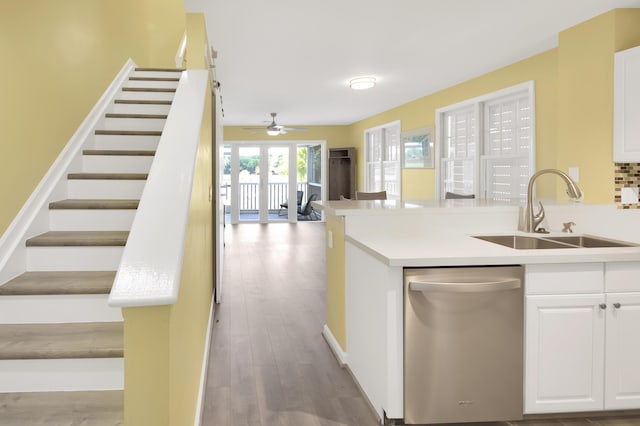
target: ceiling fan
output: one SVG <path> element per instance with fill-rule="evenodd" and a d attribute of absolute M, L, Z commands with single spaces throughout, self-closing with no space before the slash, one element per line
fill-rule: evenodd
<path fill-rule="evenodd" d="M 270 113 L 272 118 L 271 122 L 268 126 L 264 127 L 244 127 L 243 130 L 266 130 L 267 134 L 271 136 L 275 136 L 285 134 L 291 131 L 307 131 L 307 128 L 299 127 L 287 127 L 277 124 L 275 120 L 277 113 L 274 112 Z"/>

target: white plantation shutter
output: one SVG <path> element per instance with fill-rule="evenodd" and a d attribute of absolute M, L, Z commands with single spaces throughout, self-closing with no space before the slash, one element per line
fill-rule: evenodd
<path fill-rule="evenodd" d="M 395 199 L 400 199 L 401 195 L 401 173 L 400 142 L 400 122 L 394 122 L 375 128 L 365 130 L 365 191 L 372 192 L 376 192 L 386 190 L 388 198 Z"/>
<path fill-rule="evenodd" d="M 530 175 L 529 162 L 532 140 L 532 114 L 527 92 L 512 95 L 484 103 L 484 115 L 485 119 L 484 136 L 484 154 L 481 158 L 482 166 L 484 173 L 484 198 L 499 201 L 507 201 L 515 199 L 526 199 L 527 186 Z"/>
<path fill-rule="evenodd" d="M 500 201 L 525 200 L 529 178 L 533 172 L 535 151 L 533 97 L 533 82 L 529 82 L 439 110 L 437 121 L 440 151 L 440 166 L 437 172 L 440 183 L 440 197 L 444 198 L 444 193 L 474 194 L 479 198 Z"/>

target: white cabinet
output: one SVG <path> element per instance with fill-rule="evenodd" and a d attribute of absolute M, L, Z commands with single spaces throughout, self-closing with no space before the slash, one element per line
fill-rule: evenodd
<path fill-rule="evenodd" d="M 640 162 L 640 121 L 636 118 L 640 116 L 640 46 L 615 53 L 614 80 L 614 162 Z"/>
<path fill-rule="evenodd" d="M 525 342 L 525 414 L 627 409 L 640 409 L 640 282 L 637 278 L 640 271 L 640 262 L 622 262 L 605 264 L 528 265 L 525 280 L 526 291 Z"/>

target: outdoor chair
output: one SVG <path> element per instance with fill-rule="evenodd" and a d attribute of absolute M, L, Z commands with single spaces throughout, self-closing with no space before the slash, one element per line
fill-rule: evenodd
<path fill-rule="evenodd" d="M 318 194 L 311 194 L 303 208 L 298 208 L 298 219 L 305 218 L 305 220 L 311 220 L 318 219 L 318 213 L 313 209 L 312 202 L 318 198 Z"/>
<path fill-rule="evenodd" d="M 301 206 L 304 192 L 298 189 L 297 194 L 297 209 L 299 210 Z M 288 210 L 289 205 L 288 204 L 288 200 L 283 203 L 280 204 L 280 208 L 278 212 L 279 216 L 285 214 L 281 212 L 284 210 Z"/>

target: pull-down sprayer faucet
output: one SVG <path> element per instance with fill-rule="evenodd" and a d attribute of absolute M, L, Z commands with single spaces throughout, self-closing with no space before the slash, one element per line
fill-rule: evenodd
<path fill-rule="evenodd" d="M 532 175 L 529 181 L 527 195 L 527 203 L 526 207 L 524 227 L 523 231 L 528 232 L 538 232 L 536 229 L 543 220 L 545 216 L 544 209 L 541 202 L 539 202 L 540 210 L 537 214 L 534 214 L 533 207 L 532 192 L 535 179 L 543 174 L 552 173 L 561 177 L 565 182 L 567 186 L 566 192 L 570 198 L 577 200 L 582 197 L 582 192 L 574 181 L 565 173 L 556 169 L 543 169 Z"/>

